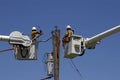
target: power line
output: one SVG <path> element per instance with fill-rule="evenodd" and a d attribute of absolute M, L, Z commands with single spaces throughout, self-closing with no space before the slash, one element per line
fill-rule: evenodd
<path fill-rule="evenodd" d="M 50 37 L 46 40 L 42 40 L 38 41 L 38 43 L 42 42 L 46 42 L 50 40 L 51 39 L 53 38 L 51 37 Z"/>
<path fill-rule="evenodd" d="M 83 77 L 81 73 L 75 64 L 72 59 L 70 59 L 71 63 L 72 64 L 74 69 L 75 69 L 78 74 L 80 78 L 84 78 Z"/>
<path fill-rule="evenodd" d="M 0 52 L 4 52 L 14 50 L 14 48 L 9 48 L 11 49 L 0 50 Z"/>

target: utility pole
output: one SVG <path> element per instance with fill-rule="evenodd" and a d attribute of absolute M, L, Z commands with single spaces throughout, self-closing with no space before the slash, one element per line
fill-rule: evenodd
<path fill-rule="evenodd" d="M 54 80 L 59 80 L 59 63 L 60 59 L 59 61 L 60 51 L 60 30 L 56 28 L 57 29 L 53 32 L 52 36 L 53 44 L 53 51 L 54 65 Z"/>

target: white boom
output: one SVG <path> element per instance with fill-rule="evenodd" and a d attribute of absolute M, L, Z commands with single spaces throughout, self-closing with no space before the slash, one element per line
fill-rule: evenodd
<path fill-rule="evenodd" d="M 25 35 L 24 36 L 21 32 L 17 31 L 12 32 L 9 36 L 1 35 L 0 36 L 0 41 L 5 41 L 10 43 L 11 44 L 20 44 L 24 46 L 30 46 L 32 42 L 31 41 L 29 37 Z"/>
<path fill-rule="evenodd" d="M 101 40 L 106 37 L 110 36 L 118 32 L 120 32 L 120 25 L 117 26 L 112 28 L 101 33 L 97 35 L 90 38 L 87 38 L 85 41 L 86 48 L 90 49 L 94 49 L 96 44 Z"/>
<path fill-rule="evenodd" d="M 9 41 L 10 37 L 8 36 L 0 35 L 0 41 Z"/>

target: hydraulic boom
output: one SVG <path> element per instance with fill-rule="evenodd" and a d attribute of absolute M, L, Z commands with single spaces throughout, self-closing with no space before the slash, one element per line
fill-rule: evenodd
<path fill-rule="evenodd" d="M 86 48 L 90 49 L 94 49 L 97 43 L 100 43 L 98 42 L 102 40 L 102 39 L 112 35 L 116 33 L 120 32 L 120 25 L 117 26 L 112 28 L 101 33 L 90 38 L 88 38 L 85 40 L 85 44 Z"/>
<path fill-rule="evenodd" d="M 9 41 L 10 37 L 8 36 L 0 35 L 0 41 Z"/>
<path fill-rule="evenodd" d="M 96 44 L 97 44 L 103 39 L 116 33 L 120 32 L 120 25 L 117 26 L 112 28 L 101 33 L 94 36 L 90 38 L 85 38 L 79 35 L 72 35 L 70 38 L 70 39 L 69 43 L 66 43 L 64 51 L 65 52 L 65 56 L 63 57 L 68 58 L 73 58 L 77 56 L 82 56 L 84 53 L 86 48 L 89 49 L 95 49 Z"/>

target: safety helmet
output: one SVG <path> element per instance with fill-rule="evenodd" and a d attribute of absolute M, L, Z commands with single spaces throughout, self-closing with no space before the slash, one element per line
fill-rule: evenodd
<path fill-rule="evenodd" d="M 36 27 L 32 27 L 32 30 L 36 30 Z"/>
<path fill-rule="evenodd" d="M 69 25 L 67 25 L 66 29 L 71 29 L 71 26 Z"/>

